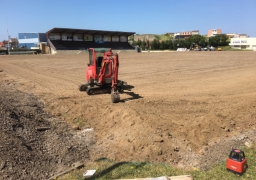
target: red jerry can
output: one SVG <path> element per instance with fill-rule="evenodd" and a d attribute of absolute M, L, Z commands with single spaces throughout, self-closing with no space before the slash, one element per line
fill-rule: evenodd
<path fill-rule="evenodd" d="M 242 150 L 236 149 L 232 149 L 230 153 L 229 157 L 226 162 L 226 166 L 227 170 L 228 170 L 241 175 L 242 174 L 244 173 L 247 167 L 247 163 L 244 152 Z"/>

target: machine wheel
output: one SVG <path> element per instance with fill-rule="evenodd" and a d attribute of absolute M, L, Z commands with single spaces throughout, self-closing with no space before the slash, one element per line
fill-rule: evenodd
<path fill-rule="evenodd" d="M 120 97 L 119 93 L 112 91 L 111 95 L 111 99 L 112 103 L 116 103 L 120 101 Z"/>
<path fill-rule="evenodd" d="M 82 84 L 78 87 L 79 91 L 86 91 L 88 86 L 88 84 Z"/>
<path fill-rule="evenodd" d="M 88 87 L 86 91 L 88 95 L 92 95 L 95 94 L 95 90 L 90 88 L 89 89 Z"/>

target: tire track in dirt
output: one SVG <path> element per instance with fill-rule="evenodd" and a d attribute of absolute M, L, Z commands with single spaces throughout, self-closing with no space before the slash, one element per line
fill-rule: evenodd
<path fill-rule="evenodd" d="M 68 90 L 74 90 L 75 83 L 70 80 L 64 80 L 63 78 L 53 77 L 49 74 L 50 75 L 44 74 L 46 73 L 36 72 L 35 70 L 27 68 L 27 67 L 20 66 L 5 62 L 1 62 L 1 65 L 4 70 L 12 76 L 15 76 L 15 79 L 20 79 L 25 80 L 27 85 L 34 86 L 32 85 L 40 86 L 40 89 L 44 89 L 44 92 L 50 93 L 61 94 L 65 93 Z"/>

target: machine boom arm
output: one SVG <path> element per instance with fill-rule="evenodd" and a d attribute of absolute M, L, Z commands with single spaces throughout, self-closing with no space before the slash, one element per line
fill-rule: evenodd
<path fill-rule="evenodd" d="M 112 84 L 111 86 L 112 90 L 117 91 L 118 76 L 119 62 L 118 58 L 118 54 L 114 54 L 114 56 L 112 52 L 106 52 L 104 55 L 102 63 L 102 66 L 99 75 L 98 83 L 101 84 L 103 83 L 103 80 L 106 73 L 106 68 L 112 68 L 113 73 L 112 76 Z"/>
<path fill-rule="evenodd" d="M 115 54 L 113 58 L 114 58 L 113 67 L 113 71 L 112 84 L 112 88 L 115 92 L 117 90 L 118 76 L 119 65 L 118 54 Z"/>

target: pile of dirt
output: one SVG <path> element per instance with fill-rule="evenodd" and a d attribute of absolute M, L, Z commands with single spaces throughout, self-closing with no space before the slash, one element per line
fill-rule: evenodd
<path fill-rule="evenodd" d="M 8 86 L 0 86 L 0 117 L 1 121 L 0 130 L 0 175 L 1 179 L 46 179 L 68 168 L 75 162 L 84 162 L 89 159 L 89 151 L 88 147 L 93 143 L 93 139 L 92 134 L 84 136 L 83 138 L 64 123 L 48 114 L 43 111 L 44 105 L 33 95 L 14 90 Z"/>

